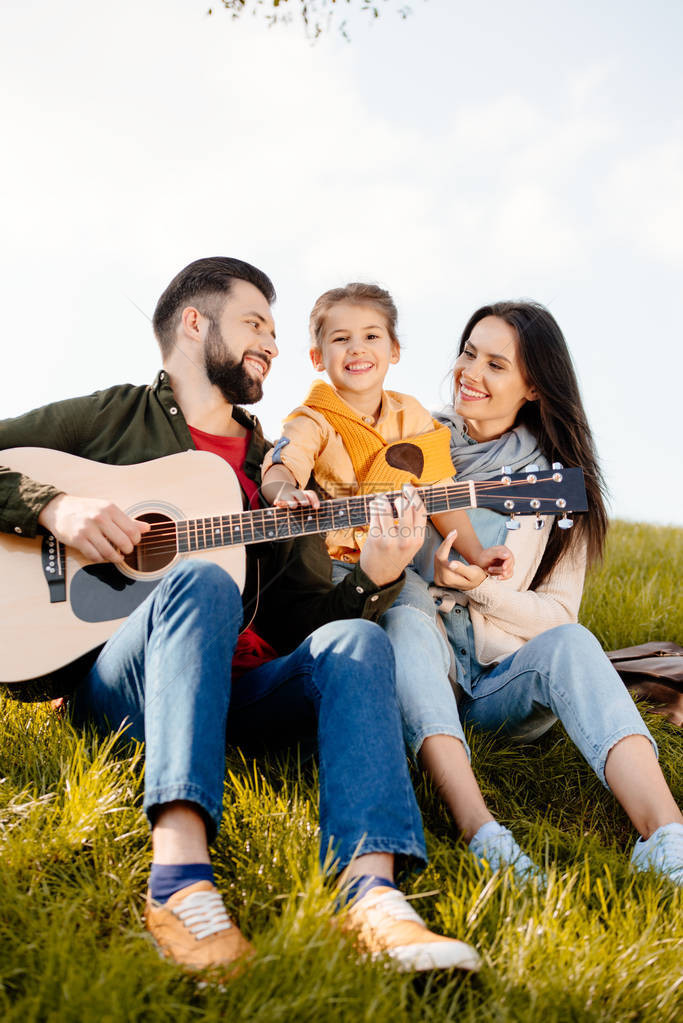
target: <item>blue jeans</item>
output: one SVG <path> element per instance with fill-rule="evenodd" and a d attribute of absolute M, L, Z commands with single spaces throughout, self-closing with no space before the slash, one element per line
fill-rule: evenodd
<path fill-rule="evenodd" d="M 605 785 L 604 767 L 610 749 L 621 739 L 634 733 L 648 737 L 657 753 L 657 747 L 626 688 L 593 635 L 581 625 L 568 624 L 542 632 L 492 668 L 479 665 L 467 637 L 472 635 L 467 608 L 455 607 L 451 612 L 461 629 L 449 628 L 449 634 L 466 644 L 454 650 L 459 681 L 466 685 L 458 705 L 448 675 L 449 654 L 447 644 L 436 625 L 432 599 L 417 576 L 398 598 L 401 603 L 386 611 L 380 622 L 392 641 L 396 660 L 397 691 L 406 740 L 415 757 L 427 735 L 448 734 L 462 740 L 469 755 L 463 724 L 499 731 L 517 739 L 533 732 L 538 735 L 558 717 L 574 743 Z"/>
<path fill-rule="evenodd" d="M 657 747 L 624 684 L 592 634 L 579 624 L 568 624 L 540 633 L 494 667 L 482 666 L 476 658 L 473 630 L 467 607 L 457 605 L 443 617 L 448 642 L 437 624 L 435 605 L 424 579 L 433 579 L 433 554 L 441 539 L 429 524 L 426 542 L 414 561 L 419 573 L 407 568 L 405 585 L 395 604 L 379 620 L 392 642 L 396 663 L 396 687 L 406 743 L 416 758 L 426 737 L 440 733 L 459 738 L 470 755 L 463 724 L 501 732 L 514 740 L 530 741 L 544 732 L 559 718 L 574 743 L 605 786 L 604 768 L 609 751 L 621 738 L 636 734 L 648 737 L 657 755 Z M 467 512 L 484 547 L 505 542 L 504 517 L 486 509 L 472 509 Z M 448 676 L 452 652 L 461 693 L 458 703 Z M 333 562 L 333 578 L 339 580 L 348 568 L 343 562 Z"/>
<path fill-rule="evenodd" d="M 187 560 L 168 574 L 108 642 L 71 701 L 74 724 L 93 721 L 102 732 L 127 722 L 127 735 L 145 742 L 146 765 L 144 807 L 152 823 L 158 807 L 175 800 L 189 800 L 203 810 L 210 838 L 218 829 L 222 812 L 226 741 L 252 753 L 280 749 L 300 741 L 317 741 L 320 769 L 321 861 L 331 847 L 341 868 L 356 854 L 382 851 L 427 860 L 421 822 L 408 771 L 395 692 L 394 665 L 390 643 L 377 624 L 357 619 L 330 623 L 316 630 L 292 653 L 266 663 L 231 683 L 231 661 L 243 615 L 239 588 L 221 568 L 205 561 Z"/>

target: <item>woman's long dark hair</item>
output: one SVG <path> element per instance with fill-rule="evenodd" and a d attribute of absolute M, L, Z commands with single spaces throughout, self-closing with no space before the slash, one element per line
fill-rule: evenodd
<path fill-rule="evenodd" d="M 580 542 L 585 542 L 589 565 L 602 557 L 608 522 L 605 501 L 606 487 L 583 406 L 574 368 L 564 336 L 551 313 L 539 303 L 528 301 L 504 301 L 482 307 L 473 314 L 463 330 L 459 348 L 459 355 L 477 323 L 488 316 L 498 317 L 514 328 L 517 334 L 520 370 L 530 386 L 534 387 L 539 396 L 537 400 L 525 402 L 517 414 L 515 425 L 524 424 L 537 438 L 540 450 L 550 462 L 557 461 L 568 467 L 579 466 L 583 468 L 587 495 L 588 513 L 576 517 L 574 527 L 566 534 L 554 523 L 540 564 L 531 585 L 533 590 L 546 578 L 561 557 Z"/>

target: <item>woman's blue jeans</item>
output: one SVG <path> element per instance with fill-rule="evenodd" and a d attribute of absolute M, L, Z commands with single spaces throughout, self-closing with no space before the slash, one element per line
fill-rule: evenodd
<path fill-rule="evenodd" d="M 127 734 L 145 743 L 145 809 L 151 821 L 161 805 L 177 800 L 191 801 L 203 810 L 211 838 L 218 829 L 222 811 L 226 741 L 251 753 L 281 749 L 301 741 L 317 741 L 320 777 L 321 861 L 332 848 L 339 868 L 345 866 L 355 854 L 382 851 L 427 860 L 421 822 L 408 771 L 395 690 L 394 663 L 390 642 L 377 624 L 358 619 L 330 623 L 315 631 L 292 653 L 267 663 L 231 682 L 231 662 L 243 616 L 239 589 L 223 569 L 208 562 L 189 559 L 169 573 L 108 642 L 72 700 L 72 718 L 76 724 L 93 721 L 103 732 L 127 723 Z"/>
<path fill-rule="evenodd" d="M 530 723 L 545 718 L 548 726 L 558 717 L 574 743 L 605 785 L 604 767 L 610 749 L 621 739 L 634 733 L 648 737 L 657 753 L 657 747 L 626 688 L 593 635 L 579 624 L 568 624 L 543 632 L 490 669 L 479 665 L 463 637 L 463 647 L 454 649 L 459 680 L 466 686 L 458 705 L 448 675 L 451 653 L 437 625 L 433 601 L 420 577 L 409 570 L 407 582 L 396 604 L 383 615 L 380 623 L 392 641 L 396 662 L 397 692 L 406 742 L 416 757 L 425 738 L 434 734 L 448 734 L 460 739 L 470 754 L 462 725 L 472 725 L 522 739 Z M 466 609 L 455 606 L 449 616 L 467 616 Z M 465 637 L 468 631 L 449 627 L 449 633 Z"/>

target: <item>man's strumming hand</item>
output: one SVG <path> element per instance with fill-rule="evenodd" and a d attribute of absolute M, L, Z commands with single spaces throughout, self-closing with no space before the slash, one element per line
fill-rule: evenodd
<path fill-rule="evenodd" d="M 149 530 L 150 525 L 130 517 L 112 502 L 95 498 L 83 498 L 62 494 L 52 499 L 43 509 L 39 516 L 38 522 L 62 543 L 77 550 L 90 561 L 96 563 L 110 562 L 118 564 L 124 561 L 124 555 L 131 553 L 135 545 L 140 541 L 141 535 Z"/>

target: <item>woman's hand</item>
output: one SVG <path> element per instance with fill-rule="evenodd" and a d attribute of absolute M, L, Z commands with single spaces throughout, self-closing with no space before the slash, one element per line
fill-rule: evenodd
<path fill-rule="evenodd" d="M 494 576 L 500 580 L 507 580 L 512 577 L 514 566 L 514 554 L 505 546 L 499 545 L 484 549 L 474 563 L 475 563 L 489 575 Z"/>
<path fill-rule="evenodd" d="M 452 530 L 445 538 L 437 550 L 434 557 L 434 582 L 439 586 L 466 591 L 480 585 L 487 577 L 487 573 L 477 565 L 468 565 L 456 560 L 449 562 L 449 555 L 457 534 L 457 530 Z"/>

